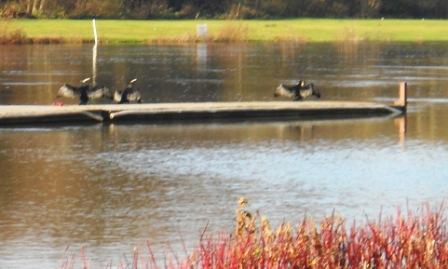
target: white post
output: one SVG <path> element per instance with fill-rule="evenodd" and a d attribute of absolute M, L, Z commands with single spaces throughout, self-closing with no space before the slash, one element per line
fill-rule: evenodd
<path fill-rule="evenodd" d="M 208 28 L 207 24 L 198 24 L 197 27 L 197 38 L 204 39 L 207 37 L 208 32 Z"/>
<path fill-rule="evenodd" d="M 96 27 L 96 22 L 94 18 L 92 21 L 92 22 L 94 37 L 94 42 L 95 40 L 94 45 L 96 46 L 98 43 L 98 39 Z"/>
<path fill-rule="evenodd" d="M 93 18 L 92 22 L 94 37 L 95 42 L 94 42 L 92 58 L 92 84 L 95 85 L 96 85 L 96 81 L 97 65 L 97 50 L 98 38 L 97 34 L 95 18 L 94 20 Z"/>
<path fill-rule="evenodd" d="M 92 84 L 95 85 L 96 85 L 96 81 L 97 67 L 97 45 L 94 45 L 93 49 L 92 62 Z"/>

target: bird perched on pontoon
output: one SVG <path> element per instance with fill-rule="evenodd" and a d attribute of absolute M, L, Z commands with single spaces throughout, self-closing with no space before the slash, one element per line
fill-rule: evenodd
<path fill-rule="evenodd" d="M 115 90 L 113 97 L 113 100 L 117 103 L 121 104 L 133 102 L 141 103 L 141 95 L 139 91 L 140 90 L 134 89 L 134 83 L 138 80 L 135 78 L 130 81 L 124 90 Z"/>
<path fill-rule="evenodd" d="M 69 84 L 65 84 L 59 88 L 56 98 L 60 97 L 75 98 L 79 98 L 80 101 L 79 104 L 82 105 L 88 104 L 89 100 L 98 99 L 103 97 L 107 97 L 111 98 L 112 96 L 110 89 L 106 87 L 98 86 L 97 85 L 93 86 L 87 83 L 92 79 L 90 78 L 86 78 L 81 81 L 81 86 L 74 86 Z"/>
<path fill-rule="evenodd" d="M 291 98 L 295 101 L 303 100 L 303 99 L 313 95 L 317 97 L 318 98 L 322 97 L 321 96 L 320 92 L 316 89 L 315 88 L 313 83 L 306 84 L 306 82 L 302 80 L 298 80 L 300 81 L 296 84 L 289 85 L 287 84 L 281 84 L 275 89 L 274 93 L 274 97 L 287 97 Z"/>

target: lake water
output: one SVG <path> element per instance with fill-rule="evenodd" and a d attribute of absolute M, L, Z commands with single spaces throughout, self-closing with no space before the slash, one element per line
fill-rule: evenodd
<path fill-rule="evenodd" d="M 238 197 L 244 196 L 249 199 L 251 210 L 258 210 L 277 224 L 285 219 L 295 223 L 306 214 L 318 218 L 335 211 L 350 219 L 363 220 L 377 217 L 380 211 L 390 215 L 398 206 L 416 209 L 424 203 L 439 205 L 448 195 L 448 44 L 351 43 L 347 44 L 230 44 L 162 46 L 101 46 L 98 51 L 97 82 L 115 88 L 125 87 L 126 81 L 135 77 L 145 102 L 230 101 L 273 100 L 273 89 L 281 82 L 293 82 L 299 79 L 311 80 L 320 89 L 324 100 L 356 100 L 391 102 L 397 95 L 398 81 L 408 81 L 410 100 L 407 116 L 398 118 L 220 123 L 50 126 L 0 129 L 0 268 L 57 268 L 68 245 L 76 254 L 83 245 L 92 263 L 99 266 L 111 260 L 116 264 L 123 255 L 130 255 L 134 246 L 142 246 L 148 239 L 160 258 L 173 250 L 182 254 L 181 245 L 194 246 L 206 224 L 213 231 L 231 231 Z M 81 79 L 92 75 L 92 48 L 88 45 L 0 46 L 0 104 L 50 104 L 62 83 L 78 84 Z M 64 100 L 66 104 L 77 100 Z"/>

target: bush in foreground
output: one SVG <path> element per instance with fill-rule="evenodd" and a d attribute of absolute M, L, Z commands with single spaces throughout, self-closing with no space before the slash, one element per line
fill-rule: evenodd
<path fill-rule="evenodd" d="M 414 215 L 411 211 L 404 215 L 398 211 L 396 216 L 367 222 L 361 225 L 354 223 L 348 227 L 343 219 L 335 215 L 322 219 L 319 224 L 307 218 L 294 227 L 288 223 L 283 223 L 274 230 L 265 217 L 260 218 L 246 211 L 245 207 L 248 202 L 244 199 L 240 199 L 237 211 L 235 231 L 227 236 L 202 236 L 198 247 L 186 260 L 167 264 L 163 268 L 320 268 L 448 268 L 448 235 L 441 208 L 435 211 L 426 206 L 419 215 Z M 148 244 L 148 254 L 139 255 L 139 251 L 135 249 L 132 262 L 126 263 L 122 262 L 117 268 L 160 268 L 160 263 L 156 261 Z M 61 268 L 65 269 L 73 267 L 73 259 L 67 259 Z M 82 253 L 83 269 L 89 268 L 84 255 Z"/>

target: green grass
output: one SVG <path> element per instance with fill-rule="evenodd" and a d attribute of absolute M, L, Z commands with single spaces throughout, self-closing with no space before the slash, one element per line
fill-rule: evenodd
<path fill-rule="evenodd" d="M 448 20 L 407 20 L 387 19 L 383 20 L 335 19 L 291 19 L 287 20 L 253 20 L 237 21 L 215 20 L 118 20 L 98 20 L 96 24 L 101 42 L 114 43 L 178 42 L 191 42 L 196 41 L 196 25 L 200 23 L 207 23 L 209 31 L 209 41 L 289 41 L 312 42 L 347 41 L 359 41 L 363 40 L 380 41 L 418 42 L 433 41 L 448 41 Z M 24 20 L 0 21 L 0 30 L 7 24 L 9 29 L 20 29 L 28 39 L 59 39 L 69 42 L 88 41 L 93 39 L 91 20 Z M 226 36 L 231 34 L 233 38 Z"/>

